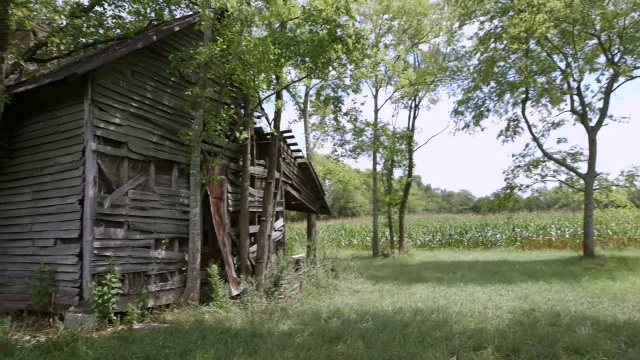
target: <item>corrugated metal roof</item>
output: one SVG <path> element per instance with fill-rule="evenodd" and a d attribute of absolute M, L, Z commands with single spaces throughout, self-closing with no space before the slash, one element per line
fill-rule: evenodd
<path fill-rule="evenodd" d="M 197 22 L 198 18 L 198 14 L 190 14 L 156 26 L 143 31 L 129 39 L 119 41 L 107 47 L 85 56 L 79 59 L 32 78 L 17 83 L 8 87 L 8 93 L 17 93 L 22 92 L 71 77 L 81 75 L 96 69 L 114 61 L 137 50 L 148 46 Z"/>

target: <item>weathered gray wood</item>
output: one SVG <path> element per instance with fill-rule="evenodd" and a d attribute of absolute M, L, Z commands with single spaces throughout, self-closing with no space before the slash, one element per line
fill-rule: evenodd
<path fill-rule="evenodd" d="M 115 248 L 138 247 L 151 247 L 155 245 L 155 239 L 141 240 L 101 240 L 103 239 L 94 241 L 94 248 Z"/>
<path fill-rule="evenodd" d="M 133 190 L 129 191 L 128 197 L 133 200 L 141 200 L 156 201 L 166 203 L 188 205 L 189 203 L 189 197 L 177 196 L 174 194 L 178 194 L 178 191 L 172 189 L 174 195 L 165 195 L 149 192 Z"/>
<path fill-rule="evenodd" d="M 80 231 L 76 230 L 56 230 L 54 231 L 31 232 L 23 233 L 16 233 L 0 234 L 0 240 L 5 241 L 19 240 L 32 239 L 39 239 L 62 238 L 75 238 L 80 235 Z"/>
<path fill-rule="evenodd" d="M 163 195 L 180 196 L 178 197 L 188 198 L 189 196 L 189 192 L 184 190 L 176 190 L 168 188 L 157 187 L 153 187 L 153 192 L 157 194 Z"/>
<path fill-rule="evenodd" d="M 40 263 L 44 263 L 42 261 L 38 262 L 43 257 L 39 257 L 36 261 L 30 262 L 0 262 L 0 271 L 37 271 L 40 267 Z M 53 262 L 45 263 L 48 268 L 55 272 L 62 273 L 69 273 L 80 274 L 80 263 L 74 264 L 62 264 L 54 262 L 57 259 L 52 259 Z"/>
<path fill-rule="evenodd" d="M 184 287 L 186 282 L 186 276 L 181 274 L 178 278 L 172 281 L 154 284 L 148 285 L 147 290 L 150 292 L 155 292 L 163 290 L 167 290 L 171 289 L 180 288 Z"/>
<path fill-rule="evenodd" d="M 82 152 L 74 152 L 70 154 L 63 156 L 59 156 L 54 158 L 38 161 L 28 162 L 16 164 L 10 167 L 3 167 L 3 173 L 7 174 L 25 171 L 33 170 L 47 167 L 64 164 L 80 160 L 82 157 Z"/>
<path fill-rule="evenodd" d="M 186 266 L 186 262 L 160 263 L 151 262 L 144 264 L 122 264 L 120 263 L 115 265 L 115 269 L 118 273 L 125 274 L 123 273 L 143 272 L 150 274 L 156 274 L 165 273 L 178 270 L 182 270 Z M 94 265 L 92 268 L 93 273 L 98 273 L 108 271 L 111 265 L 107 262 L 102 265 Z"/>
<path fill-rule="evenodd" d="M 130 223 L 130 229 L 134 230 L 145 231 L 152 231 L 181 234 L 183 236 L 188 234 L 188 223 L 180 224 L 154 223 L 148 223 L 140 222 L 136 220 Z"/>
<path fill-rule="evenodd" d="M 76 264 L 80 261 L 77 256 L 32 256 L 10 255 L 0 255 L 0 263 L 25 263 L 46 264 L 67 265 L 71 265 Z"/>
<path fill-rule="evenodd" d="M 54 223 L 62 221 L 68 221 L 79 220 L 82 216 L 77 212 L 71 212 L 67 213 L 55 213 L 51 214 L 47 213 L 42 215 L 28 216 L 5 218 L 0 218 L 0 226 L 16 225 L 23 224 L 50 223 Z M 5 214 L 12 215 L 8 210 Z"/>
<path fill-rule="evenodd" d="M 37 275 L 37 271 L 17 270 L 0 270 L 0 278 L 32 279 Z M 52 271 L 53 276 L 56 280 L 73 281 L 73 280 L 80 281 L 80 272 L 60 272 Z M 77 285 L 80 285 L 79 281 Z"/>
<path fill-rule="evenodd" d="M 17 209 L 9 211 L 0 212 L 0 218 L 10 218 L 24 216 L 29 216 L 47 214 L 74 213 L 79 212 L 81 208 L 78 204 L 72 204 L 70 205 L 62 205 L 58 206 L 42 207 L 30 209 Z"/>
<path fill-rule="evenodd" d="M 47 183 L 48 184 L 57 182 L 61 180 L 65 180 L 75 178 L 80 178 L 83 173 L 83 167 L 79 167 L 74 169 L 40 176 L 36 176 L 25 179 L 13 180 L 15 181 L 0 182 L 0 189 L 3 189 L 1 193 L 5 193 L 4 189 L 7 189 L 19 187 L 26 187 L 26 192 L 34 191 L 33 186 L 37 184 Z"/>
<path fill-rule="evenodd" d="M 7 247 L 11 248 L 32 247 L 45 247 L 54 246 L 57 240 L 53 239 L 36 239 L 34 240 L 22 240 L 6 241 L 0 242 L 0 248 L 4 248 Z"/>
<path fill-rule="evenodd" d="M 72 177 L 47 183 L 33 184 L 35 185 L 20 187 L 16 187 L 8 189 L 3 189 L 2 192 L 3 197 L 8 197 L 11 195 L 41 191 L 53 190 L 59 188 L 67 188 L 77 186 L 82 184 L 82 177 Z"/>
<path fill-rule="evenodd" d="M 113 206 L 109 208 L 98 207 L 95 211 L 99 214 L 122 215 L 132 216 L 139 217 L 158 218 L 177 219 L 181 219 L 188 220 L 189 217 L 187 213 L 183 211 L 173 210 L 168 210 L 163 208 L 159 209 L 155 209 L 139 210 L 131 207 L 125 206 Z M 158 222 L 162 222 L 162 220 L 158 220 Z"/>
<path fill-rule="evenodd" d="M 19 233 L 23 233 L 32 231 L 37 232 L 53 230 L 71 230 L 80 229 L 80 220 L 73 220 L 71 221 L 58 222 L 44 223 L 26 224 L 8 225 L 4 225 L 0 226 L 0 234 L 6 234 L 7 236 L 11 236 L 11 234 Z"/>
<path fill-rule="evenodd" d="M 0 175 L 0 182 L 6 182 L 21 179 L 25 179 L 42 176 L 75 169 L 80 168 L 84 162 L 80 160 L 59 165 L 49 166 L 41 168 L 13 173 L 9 174 L 4 174 L 4 173 Z"/>
<path fill-rule="evenodd" d="M 91 280 L 91 264 L 94 236 L 93 232 L 95 219 L 95 198 L 97 190 L 97 181 L 98 177 L 97 158 L 93 148 L 94 142 L 94 131 L 92 117 L 93 85 L 91 77 L 89 77 L 86 83 L 86 87 L 84 97 L 84 158 L 85 160 L 84 193 L 82 215 L 82 274 L 81 278 L 82 282 L 82 297 L 83 301 L 88 302 L 90 298 Z"/>
<path fill-rule="evenodd" d="M 184 253 L 161 250 L 156 250 L 133 248 L 99 248 L 94 249 L 94 254 L 105 256 L 140 258 L 167 259 L 165 260 L 185 260 L 186 257 Z"/>
<path fill-rule="evenodd" d="M 130 239 L 135 240 L 152 239 L 173 238 L 182 236 L 180 234 L 148 232 L 142 232 L 125 229 L 111 228 L 103 228 L 95 227 L 95 234 L 96 238 L 103 239 Z"/>
<path fill-rule="evenodd" d="M 103 202 L 103 208 L 105 209 L 109 208 L 112 204 L 118 200 L 130 190 L 143 184 L 146 180 L 146 174 L 141 174 L 128 181 L 123 185 L 105 198 Z"/>
<path fill-rule="evenodd" d="M 127 149 L 115 148 L 107 146 L 96 144 L 92 144 L 92 149 L 96 152 L 118 157 L 127 157 L 132 159 L 141 160 L 147 160 L 147 158 L 130 151 Z"/>
<path fill-rule="evenodd" d="M 68 188 L 60 188 L 56 190 L 49 190 L 29 193 L 25 193 L 14 195 L 4 196 L 0 196 L 0 203 L 5 203 L 25 202 L 35 200 L 49 199 L 68 196 L 75 196 L 82 193 L 82 185 Z M 29 211 L 25 214 L 31 214 L 36 213 Z M 2 217 L 2 212 L 0 212 L 0 217 Z M 19 209 L 24 210 L 22 207 Z"/>
<path fill-rule="evenodd" d="M 75 245 L 60 245 L 49 247 L 38 247 L 22 248 L 24 247 L 8 248 L 0 247 L 0 255 L 34 255 L 32 256 L 41 255 L 75 255 L 79 254 L 80 250 L 80 243 Z"/>

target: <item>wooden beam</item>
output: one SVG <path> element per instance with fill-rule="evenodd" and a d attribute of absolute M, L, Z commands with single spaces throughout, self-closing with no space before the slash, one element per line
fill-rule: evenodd
<path fill-rule="evenodd" d="M 95 202 L 97 175 L 97 164 L 96 155 L 93 149 L 94 140 L 92 118 L 92 82 L 91 77 L 88 77 L 84 97 L 84 113 L 85 133 L 84 154 L 85 168 L 84 181 L 84 194 L 82 214 L 83 223 L 82 230 L 82 298 L 84 302 L 88 302 L 90 298 L 91 274 L 91 262 L 93 251 Z"/>

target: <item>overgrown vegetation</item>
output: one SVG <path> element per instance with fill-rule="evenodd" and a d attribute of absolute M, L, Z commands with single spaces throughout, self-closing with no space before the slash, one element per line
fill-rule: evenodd
<path fill-rule="evenodd" d="M 379 359 L 392 357 L 446 359 L 482 359 L 505 358 L 547 359 L 576 358 L 634 359 L 640 355 L 640 298 L 636 295 L 640 284 L 640 251 L 602 251 L 602 258 L 581 260 L 575 252 L 557 251 L 456 251 L 417 252 L 392 259 L 371 259 L 364 251 L 334 259 L 333 277 L 323 276 L 322 284 L 303 286 L 303 299 L 294 305 L 273 303 L 222 312 L 206 307 L 166 312 L 154 320 L 172 323 L 166 328 L 146 331 L 126 330 L 100 336 L 84 337 L 76 333 L 64 334 L 25 348 L 12 344 L 2 349 L 4 357 L 15 359 L 45 359 L 184 358 L 288 359 L 293 358 L 328 359 Z"/>
<path fill-rule="evenodd" d="M 56 282 L 54 273 L 44 264 L 40 264 L 38 267 L 32 280 L 31 289 L 31 294 L 33 298 L 33 303 L 36 310 L 48 313 L 53 311 L 54 299 Z"/>
<path fill-rule="evenodd" d="M 545 213 L 526 213 L 491 215 L 482 216 L 478 215 L 425 214 L 410 216 L 407 221 L 407 242 L 411 247 L 423 249 L 481 249 L 504 248 L 531 249 L 580 249 L 582 238 L 582 220 L 580 214 L 571 212 L 547 212 Z M 595 227 L 600 246 L 607 248 L 640 248 L 640 213 L 636 210 L 608 210 L 597 212 Z M 372 229 L 366 218 L 318 222 L 318 240 L 329 246 L 346 249 L 369 249 Z M 288 233 L 289 242 L 296 243 L 301 242 L 304 237 L 304 223 L 289 224 Z M 382 238 L 382 248 L 388 247 L 387 240 Z"/>
<path fill-rule="evenodd" d="M 115 318 L 113 311 L 122 292 L 122 277 L 116 270 L 114 266 L 111 266 L 108 271 L 98 276 L 92 285 L 92 291 L 91 304 L 98 319 L 102 324 L 106 324 L 116 319 Z"/>

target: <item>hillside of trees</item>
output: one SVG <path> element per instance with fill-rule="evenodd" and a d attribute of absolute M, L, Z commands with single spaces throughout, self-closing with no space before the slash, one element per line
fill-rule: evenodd
<path fill-rule="evenodd" d="M 459 214 L 464 213 L 487 214 L 511 212 L 560 211 L 581 211 L 583 203 L 583 194 L 564 185 L 550 187 L 541 187 L 524 194 L 499 190 L 488 196 L 476 196 L 467 190 L 454 191 L 431 186 L 416 174 L 408 203 L 408 213 L 450 213 Z M 372 175 L 370 170 L 359 170 L 337 159 L 322 155 L 315 155 L 314 164 L 324 186 L 333 218 L 345 218 L 371 215 L 372 203 Z M 604 188 L 596 192 L 596 207 L 600 209 L 621 208 L 640 208 L 640 189 L 632 186 Z M 401 197 L 400 182 L 404 180 L 398 176 L 393 181 L 397 182 L 396 191 L 391 198 L 384 196 L 380 199 L 384 208 L 390 200 L 396 209 Z M 298 215 L 292 214 L 291 218 L 296 219 Z"/>

